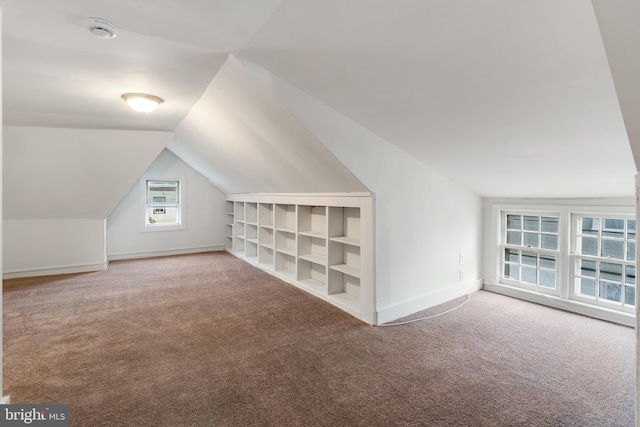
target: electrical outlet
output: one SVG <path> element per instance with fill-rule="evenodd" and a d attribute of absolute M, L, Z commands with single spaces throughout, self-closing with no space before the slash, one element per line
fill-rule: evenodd
<path fill-rule="evenodd" d="M 460 253 L 459 256 L 459 264 L 464 264 L 464 253 Z"/>
<path fill-rule="evenodd" d="M 460 269 L 462 270 L 459 270 L 459 276 L 461 281 L 464 280 L 464 270 Z"/>

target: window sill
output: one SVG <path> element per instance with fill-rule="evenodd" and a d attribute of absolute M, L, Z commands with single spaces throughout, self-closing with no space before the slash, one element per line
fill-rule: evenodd
<path fill-rule="evenodd" d="M 552 295 L 537 292 L 518 288 L 503 284 L 491 284 L 485 283 L 483 289 L 489 291 L 543 305 L 611 322 L 635 328 L 637 324 L 635 315 L 592 305 L 572 300 L 565 300 Z"/>
<path fill-rule="evenodd" d="M 186 224 L 169 224 L 165 225 L 160 224 L 156 225 L 148 225 L 141 227 L 140 232 L 156 232 L 175 231 L 186 230 Z"/>

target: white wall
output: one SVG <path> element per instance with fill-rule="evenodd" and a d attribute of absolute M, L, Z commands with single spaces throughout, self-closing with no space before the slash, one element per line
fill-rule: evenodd
<path fill-rule="evenodd" d="M 174 135 L 170 132 L 79 129 L 5 126 L 3 130 L 4 136 L 4 177 L 7 182 L 19 184 L 8 186 L 3 193 L 5 219 L 42 219 L 85 218 L 104 219 L 111 212 L 133 183 L 158 155 Z"/>
<path fill-rule="evenodd" d="M 375 194 L 376 307 L 378 312 L 378 322 L 386 322 L 454 298 L 480 286 L 481 273 L 482 198 L 457 184 L 356 123 L 248 61 L 241 59 L 253 75 L 260 79 L 283 104 L 368 188 Z M 459 253 L 465 253 L 464 265 L 459 264 Z M 464 269 L 464 277 L 460 280 L 460 269 Z"/>
<path fill-rule="evenodd" d="M 31 219 L 21 220 L 5 219 L 3 230 L 3 246 L 4 278 L 15 277 L 67 273 L 71 272 L 100 270 L 106 268 L 105 245 L 105 219 Z"/>
<path fill-rule="evenodd" d="M 156 176 L 177 177 L 184 177 L 183 201 L 186 205 L 186 228 L 181 230 L 146 232 L 140 231 L 142 219 L 141 201 L 144 197 L 137 182 L 125 196 L 107 219 L 107 252 L 110 260 L 224 249 L 225 237 L 224 225 L 226 220 L 224 207 L 225 195 L 218 190 L 201 175 L 169 151 L 164 149 L 145 173 Z"/>

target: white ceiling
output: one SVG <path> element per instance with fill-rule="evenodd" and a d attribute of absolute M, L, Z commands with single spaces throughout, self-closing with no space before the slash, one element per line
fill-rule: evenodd
<path fill-rule="evenodd" d="M 423 162 L 484 197 L 572 197 L 633 196 L 635 168 L 592 4 L 584 0 L 260 0 L 135 0 L 27 0 L 0 0 L 3 11 L 3 87 L 5 124 L 112 129 L 175 130 L 201 96 L 231 52 L 244 57 L 368 129 Z M 166 101 L 153 115 L 141 116 L 129 111 L 119 95 L 129 91 L 153 93 Z M 88 15 L 109 19 L 120 29 L 117 37 L 108 41 L 94 37 L 81 25 Z"/>

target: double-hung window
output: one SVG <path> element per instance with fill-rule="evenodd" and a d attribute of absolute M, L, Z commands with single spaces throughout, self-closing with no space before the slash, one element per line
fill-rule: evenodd
<path fill-rule="evenodd" d="M 143 194 L 143 218 L 141 231 L 161 231 L 185 229 L 184 216 L 183 183 L 184 179 L 156 179 L 144 176 L 140 182 L 140 187 Z"/>
<path fill-rule="evenodd" d="M 506 282 L 517 283 L 529 288 L 546 291 L 556 290 L 558 279 L 557 269 L 559 253 L 559 216 L 515 213 L 503 212 L 502 251 L 502 277 Z"/>
<path fill-rule="evenodd" d="M 636 271 L 636 220 L 627 217 L 601 216 L 574 214 L 572 220 L 572 255 L 574 266 L 574 287 L 572 295 L 577 300 L 588 302 L 609 308 L 618 308 L 629 312 L 635 307 Z"/>
<path fill-rule="evenodd" d="M 593 207 L 552 205 L 542 206 L 494 205 L 493 211 L 496 227 L 497 245 L 491 275 L 493 279 L 484 283 L 487 289 L 626 324 L 630 323 L 629 316 L 635 313 L 636 299 L 636 220 L 632 208 L 597 206 Z"/>
<path fill-rule="evenodd" d="M 166 224 L 174 225 L 180 223 L 180 196 L 179 181 L 172 181 L 146 180 L 146 198 L 147 202 L 146 217 L 146 221 L 148 225 L 155 224 L 159 225 Z"/>

